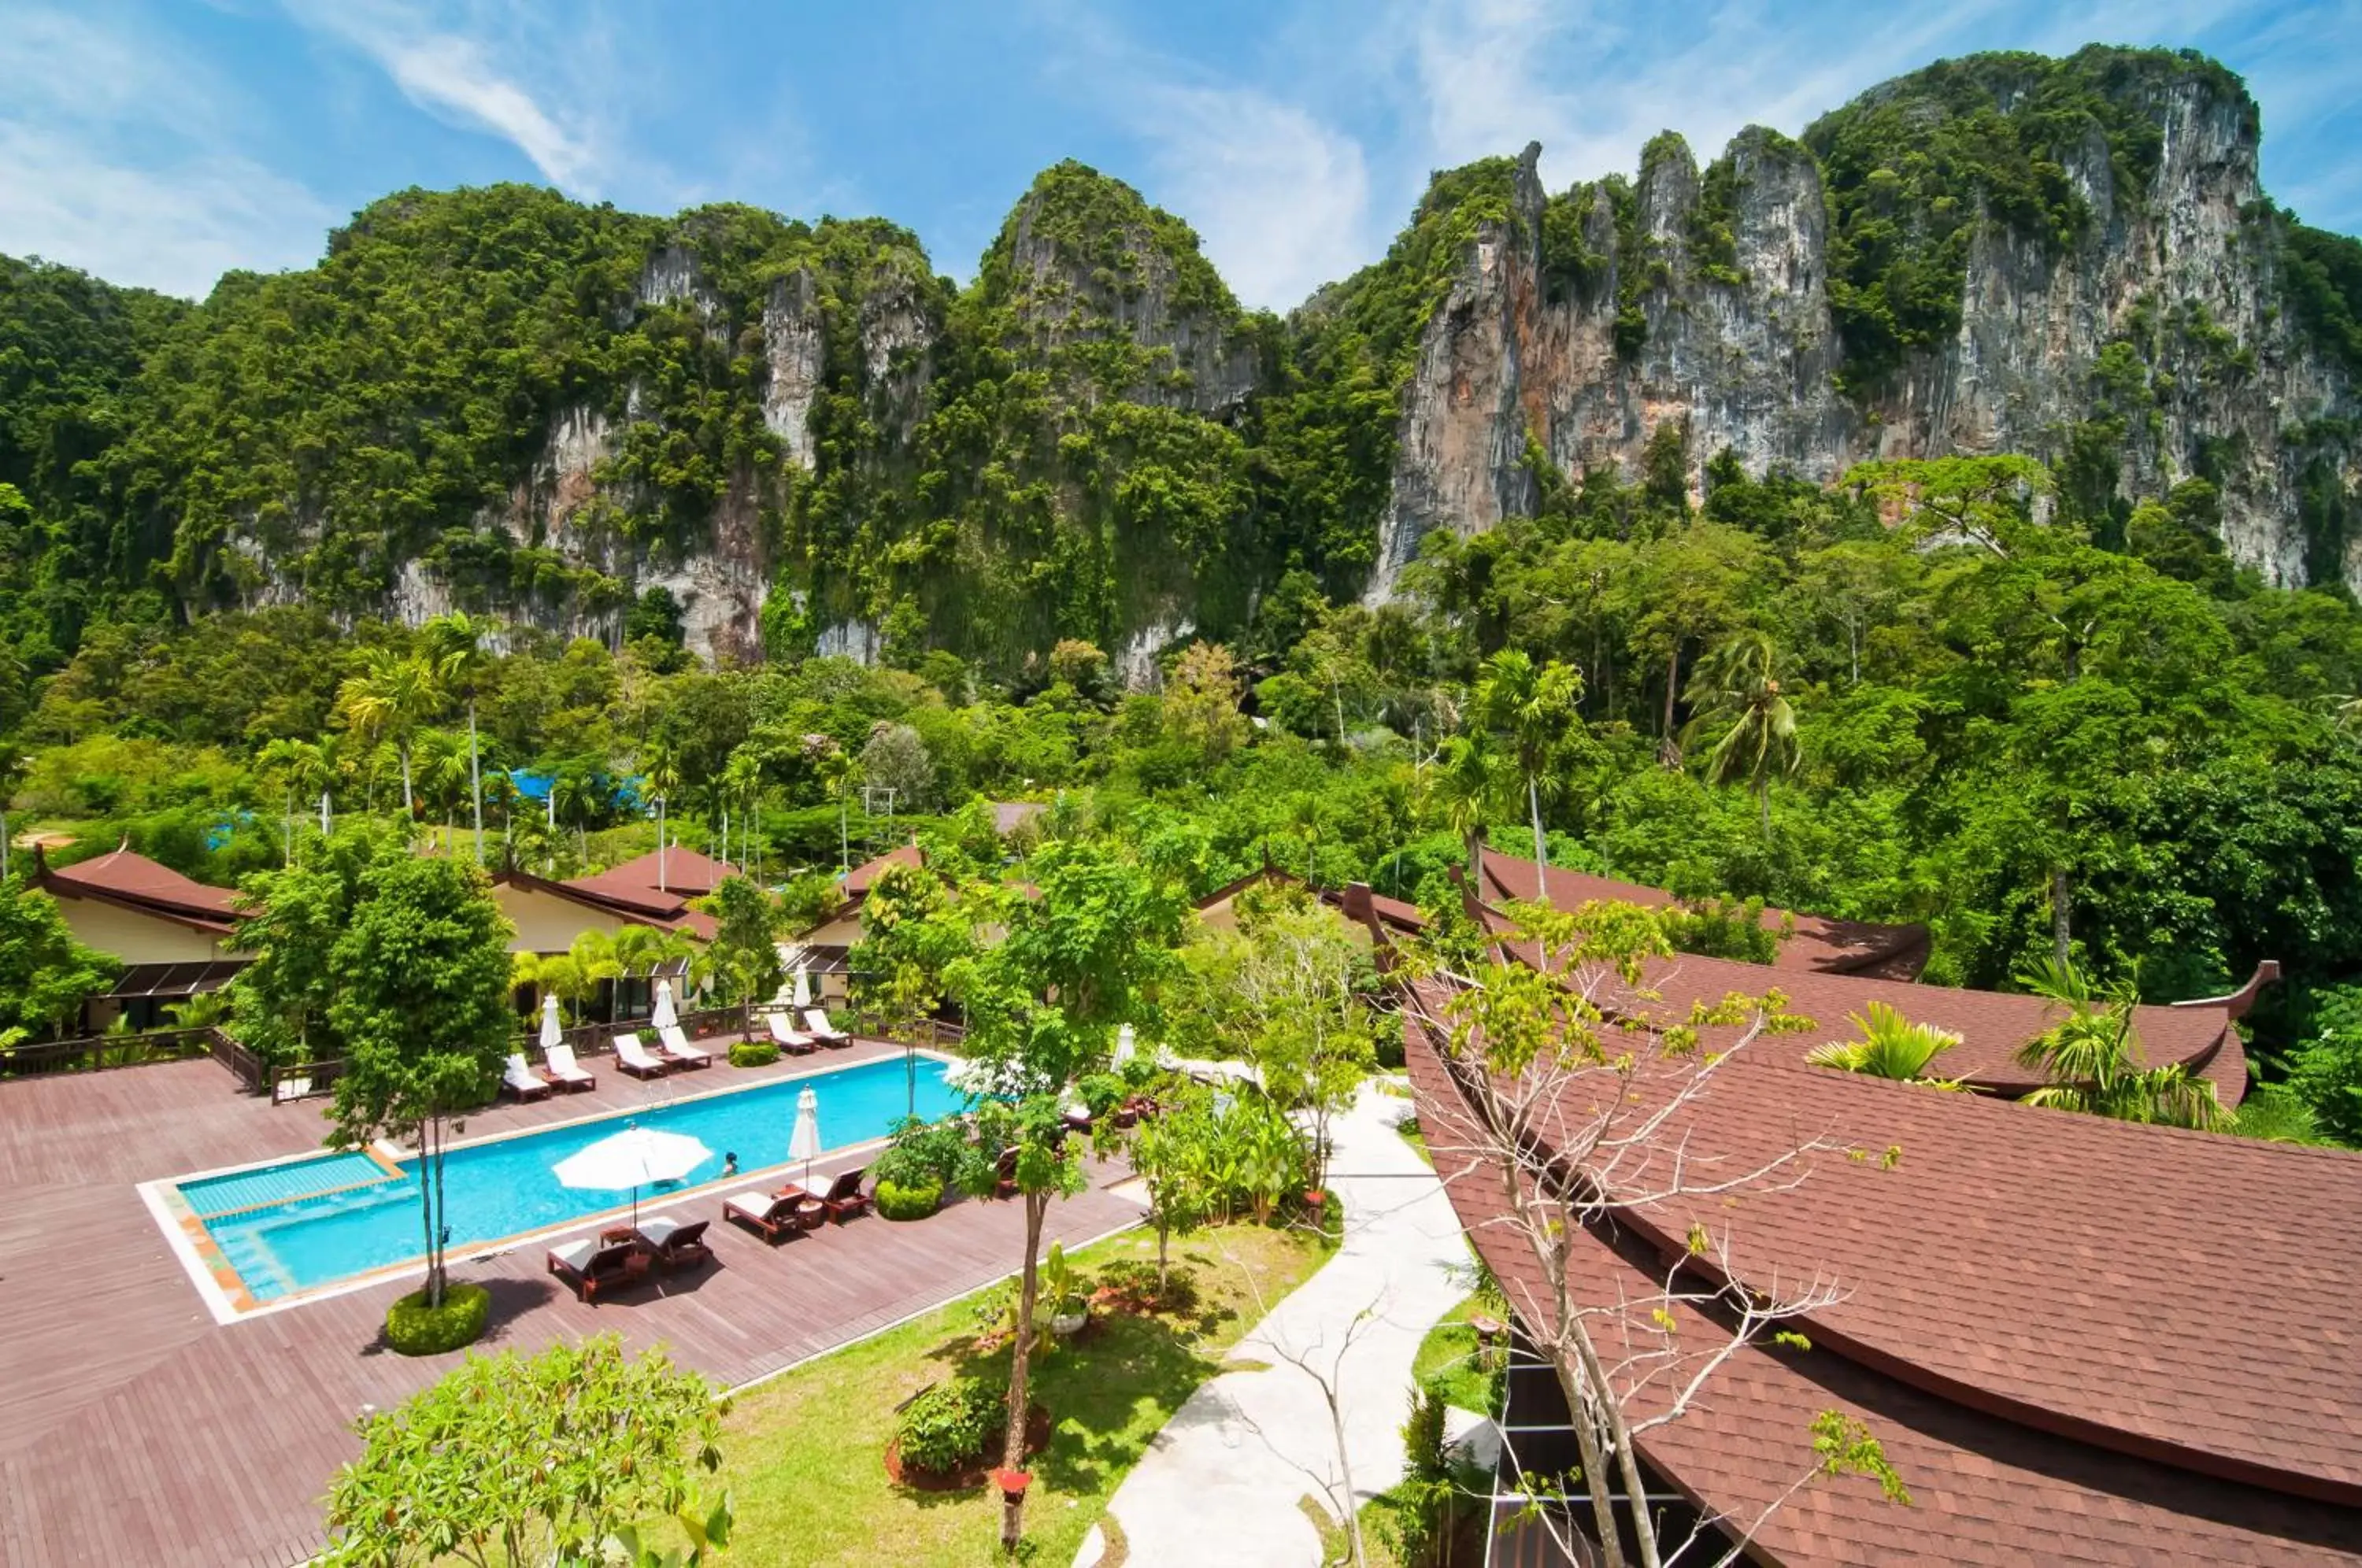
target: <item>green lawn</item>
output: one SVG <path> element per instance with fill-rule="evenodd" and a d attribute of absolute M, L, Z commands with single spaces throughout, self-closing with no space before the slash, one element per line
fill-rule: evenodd
<path fill-rule="evenodd" d="M 1467 1321 L 1473 1316 L 1502 1317 L 1498 1304 L 1488 1306 L 1473 1295 L 1453 1308 L 1425 1337 L 1414 1359 L 1414 1379 L 1420 1382 L 1435 1379 L 1450 1405 L 1484 1413 L 1492 1414 L 1489 1379 L 1476 1364 L 1477 1336 Z"/>
<path fill-rule="evenodd" d="M 976 1357 L 973 1297 L 793 1372 L 739 1398 L 725 1423 L 723 1481 L 734 1493 L 737 1524 L 727 1562 L 795 1563 L 801 1567 L 988 1563 L 997 1557 L 999 1503 L 988 1486 L 957 1496 L 905 1491 L 890 1484 L 881 1463 L 898 1405 L 930 1384 L 965 1371 L 1005 1385 L 1008 1350 Z M 1026 1509 L 1030 1561 L 1065 1568 L 1121 1478 L 1188 1393 L 1220 1369 L 1225 1352 L 1259 1316 L 1258 1300 L 1272 1305 L 1324 1262 L 1329 1248 L 1306 1233 L 1241 1225 L 1204 1232 L 1174 1246 L 1175 1268 L 1191 1271 L 1200 1303 L 1187 1317 L 1108 1317 L 1087 1345 L 1059 1348 L 1036 1362 L 1032 1397 L 1050 1410 L 1056 1425 L 1049 1450 L 1032 1463 L 1036 1481 Z M 1140 1231 L 1087 1249 L 1076 1261 L 1093 1269 L 1118 1259 L 1154 1260 L 1153 1235 Z"/>

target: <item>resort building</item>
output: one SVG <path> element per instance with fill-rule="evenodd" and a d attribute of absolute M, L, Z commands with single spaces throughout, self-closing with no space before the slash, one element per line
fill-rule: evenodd
<path fill-rule="evenodd" d="M 783 944 L 781 957 L 789 974 L 800 968 L 810 978 L 817 1001 L 830 1007 L 844 1006 L 849 996 L 848 954 L 862 937 L 861 910 L 872 886 L 888 867 L 900 865 L 922 869 L 926 864 L 924 853 L 914 841 L 880 855 L 846 874 L 839 884 L 840 904 L 824 921 Z"/>
<path fill-rule="evenodd" d="M 1760 918 L 1767 930 L 1789 932 L 1772 965 L 1779 969 L 1870 976 L 1905 981 L 1916 978 L 1929 956 L 1930 934 L 1925 925 L 1860 922 L 1766 908 Z M 1559 867 L 1548 867 L 1538 880 L 1536 862 L 1502 854 L 1486 845 L 1482 851 L 1476 892 L 1485 902 L 1533 901 L 1544 887 L 1551 904 L 1563 910 L 1597 900 L 1623 901 L 1658 910 L 1682 901 L 1667 890 Z"/>
<path fill-rule="evenodd" d="M 1911 1022 L 1931 1025 L 1959 1036 L 1959 1043 L 1933 1059 L 1930 1074 L 2000 1098 L 2018 1099 L 2046 1082 L 2039 1073 L 2016 1062 L 2016 1054 L 2059 1021 L 2059 1005 L 2039 996 L 1925 985 L 1863 975 L 1805 971 L 1687 954 L 1645 961 L 1637 985 L 1611 981 L 1593 999 L 1609 1018 L 1661 1026 L 1686 1019 L 1694 1005 L 1710 1005 L 1729 995 L 1760 996 L 1776 987 L 1803 1027 L 1770 1036 L 1749 1050 L 1799 1066 L 1813 1047 L 1859 1037 L 1854 1019 L 1874 1002 L 1893 1007 Z M 2279 964 L 2268 961 L 2235 992 L 2219 997 L 2136 1008 L 2134 1021 L 2147 1066 L 2180 1065 L 2214 1086 L 2220 1103 L 2235 1109 L 2246 1094 L 2248 1076 L 2243 1041 L 2234 1025 L 2252 1006 L 2262 987 L 2279 977 Z M 1531 945 L 1508 941 L 1512 921 L 1498 909 L 1469 898 L 1463 907 L 1501 949 L 1529 964 L 1538 958 Z"/>
<path fill-rule="evenodd" d="M 233 948 L 237 892 L 198 882 L 126 847 L 63 867 L 49 867 L 43 851 L 37 849 L 33 883 L 54 898 L 68 929 L 81 944 L 117 959 L 125 966 L 110 990 L 85 1002 L 81 1026 L 85 1032 L 102 1032 L 121 1017 L 139 1030 L 168 1026 L 170 1006 L 224 986 L 249 960 Z"/>
<path fill-rule="evenodd" d="M 1667 1278 L 1769 1296 L 1818 1282 L 1817 1304 L 1781 1325 L 1802 1341 L 1755 1340 L 1716 1369 L 1682 1415 L 1637 1437 L 1642 1488 L 1669 1547 L 1706 1520 L 1684 1563 L 1717 1561 L 1745 1533 L 1747 1560 L 1795 1565 L 1871 1562 L 2290 1564 L 2351 1561 L 2362 1549 L 2362 1364 L 2350 1344 L 2351 1305 L 2362 1285 L 2362 1155 L 2136 1124 L 1803 1066 L 1788 1039 L 1770 1035 L 1722 1064 L 1703 1091 L 1677 1099 L 1698 1057 L 1644 1063 L 1632 1092 L 1674 1108 L 1654 1140 L 1698 1171 L 1743 1172 L 1818 1139 L 1792 1176 L 1737 1191 L 1631 1203 L 1573 1235 L 1567 1281 L 1633 1421 L 1665 1415 L 1668 1390 L 1730 1344 L 1728 1320 L 1664 1293 Z M 1555 1288 L 1509 1201 L 1590 1132 L 1597 1094 L 1584 1079 L 1520 1121 L 1540 1138 L 1512 1173 L 1478 1130 L 1475 1069 L 1451 1058 L 1441 991 L 1422 987 L 1406 1014 L 1406 1055 L 1426 1141 L 1472 1245 L 1504 1287 L 1525 1347 L 1553 1333 Z M 1590 1502 L 1525 1514 L 1521 1500 L 1580 1463 L 1561 1383 L 1551 1365 L 1527 1349 L 1511 1373 L 1491 1562 L 1551 1566 L 1586 1560 Z M 1875 1436 L 1912 1503 L 1891 1501 L 1871 1476 L 1816 1477 L 1815 1426 L 1831 1411 Z M 2024 1021 L 1963 992 L 1964 1054 L 1981 1063 L 2003 1058 Z M 1605 1183 L 1661 1192 L 1664 1163 L 1614 1165 Z M 2228 998 L 2190 1011 L 2197 1035 L 2226 1029 L 2237 1004 Z"/>
<path fill-rule="evenodd" d="M 492 877 L 494 897 L 514 929 L 511 952 L 552 955 L 568 952 L 580 935 L 590 933 L 611 939 L 635 925 L 672 933 L 701 943 L 712 939 L 717 929 L 712 916 L 692 906 L 737 868 L 681 846 L 669 846 L 590 876 L 557 882 L 511 867 Z M 677 958 L 659 965 L 655 972 L 602 983 L 600 995 L 587 1006 L 589 1013 L 602 1018 L 645 1017 L 652 1005 L 655 980 L 679 977 L 686 970 L 686 961 Z M 524 997 L 520 1005 L 537 1006 L 537 998 Z"/>

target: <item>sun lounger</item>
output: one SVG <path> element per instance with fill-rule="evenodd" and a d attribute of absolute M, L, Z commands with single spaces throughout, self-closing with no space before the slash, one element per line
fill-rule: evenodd
<path fill-rule="evenodd" d="M 551 1085 L 535 1073 L 527 1064 L 522 1053 L 511 1053 L 506 1060 L 501 1088 L 511 1094 L 521 1102 L 538 1100 L 548 1097 L 552 1091 Z"/>
<path fill-rule="evenodd" d="M 826 1012 L 822 1009 L 813 1008 L 803 1010 L 802 1019 L 806 1031 L 813 1037 L 823 1043 L 833 1046 L 850 1044 L 852 1036 L 835 1027 L 830 1021 Z"/>
<path fill-rule="evenodd" d="M 570 1280 L 583 1301 L 595 1305 L 600 1297 L 650 1278 L 656 1257 L 649 1248 L 636 1241 L 618 1244 L 604 1243 L 595 1238 L 587 1238 L 548 1250 L 546 1261 L 547 1271 Z"/>
<path fill-rule="evenodd" d="M 277 1079 L 273 1085 L 272 1097 L 274 1104 L 282 1104 L 310 1097 L 314 1091 L 311 1078 L 306 1075 Z"/>
<path fill-rule="evenodd" d="M 662 1076 L 668 1070 L 668 1064 L 650 1055 L 636 1032 L 614 1035 L 613 1043 L 619 1068 L 628 1074 L 644 1078 L 651 1078 Z"/>
<path fill-rule="evenodd" d="M 672 1271 L 710 1262 L 713 1253 L 702 1239 L 711 1221 L 701 1220 L 684 1222 L 670 1215 L 661 1215 L 640 1223 L 638 1236 L 651 1249 L 658 1268 Z"/>
<path fill-rule="evenodd" d="M 579 1066 L 570 1044 L 559 1043 L 544 1047 L 545 1063 L 549 1078 L 557 1087 L 571 1092 L 590 1090 L 595 1088 L 595 1076 Z"/>
<path fill-rule="evenodd" d="M 787 1052 L 796 1055 L 809 1054 L 817 1048 L 817 1043 L 811 1036 L 798 1032 L 791 1027 L 784 1014 L 774 1012 L 768 1016 L 767 1025 L 772 1040 Z"/>
<path fill-rule="evenodd" d="M 818 1200 L 798 1188 L 793 1192 L 777 1195 L 753 1190 L 739 1193 L 724 1199 L 723 1217 L 754 1230 L 774 1243 L 816 1227 L 827 1218 L 825 1207 L 812 1207 Z"/>
<path fill-rule="evenodd" d="M 1018 1175 L 1019 1150 L 1013 1146 L 1004 1150 L 996 1162 L 996 1196 L 1002 1198 L 1014 1197 L 1019 1190 Z"/>
<path fill-rule="evenodd" d="M 829 1217 L 840 1224 L 848 1219 L 867 1212 L 873 1205 L 873 1198 L 860 1189 L 866 1172 L 866 1167 L 856 1167 L 839 1175 L 823 1189 L 815 1192 L 792 1182 L 778 1194 L 781 1198 L 800 1198 L 818 1202 Z"/>
<path fill-rule="evenodd" d="M 683 1029 L 678 1025 L 663 1027 L 657 1032 L 664 1059 L 675 1065 L 691 1068 L 710 1067 L 715 1059 L 713 1054 L 692 1043 Z"/>

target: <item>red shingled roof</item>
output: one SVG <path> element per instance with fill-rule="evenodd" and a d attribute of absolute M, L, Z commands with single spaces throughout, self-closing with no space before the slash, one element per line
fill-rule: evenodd
<path fill-rule="evenodd" d="M 1782 969 L 1873 975 L 1897 980 L 1913 980 L 1927 962 L 1930 936 L 1925 925 L 1850 922 L 1767 908 L 1761 915 L 1764 927 L 1775 930 L 1793 918 L 1794 932 L 1782 944 L 1772 965 Z M 1553 906 L 1569 910 L 1587 901 L 1612 900 L 1661 909 L 1678 902 L 1673 894 L 1662 889 L 1554 867 L 1547 868 L 1547 885 Z M 1487 901 L 1533 900 L 1537 895 L 1536 862 L 1501 854 L 1486 845 L 1482 851 L 1480 893 Z"/>
<path fill-rule="evenodd" d="M 1691 1159 L 1760 1154 L 1822 1135 L 1904 1153 L 1893 1169 L 1827 1155 L 1793 1189 L 1626 1216 L 1618 1245 L 1590 1232 L 1573 1255 L 1582 1300 L 1646 1299 L 1695 1220 L 1731 1238 L 1736 1272 L 1751 1282 L 1834 1275 L 1851 1294 L 1801 1325 L 1814 1350 L 1749 1349 L 1727 1365 L 1692 1412 L 1642 1440 L 1650 1463 L 1705 1507 L 1749 1519 L 1811 1463 L 1809 1424 L 1832 1408 L 1866 1421 L 1915 1496 L 1914 1507 L 1889 1505 L 1861 1478 L 1816 1484 L 1789 1502 L 1758 1535 L 1758 1557 L 1783 1562 L 2300 1562 L 2351 1560 L 2362 1540 L 2362 1361 L 2354 1354 L 2349 1306 L 2362 1279 L 2362 1156 L 2123 1123 L 1752 1058 L 1750 1045 L 1678 1120 Z M 1477 1165 L 1452 1129 L 1466 1109 L 1428 1029 L 1407 1023 L 1407 1057 L 1423 1125 L 1464 1227 L 1524 1316 L 1547 1312 L 1548 1291 L 1529 1245 L 1504 1224 L 1499 1169 Z M 1683 1342 L 1707 1345 L 1716 1331 L 1683 1308 Z"/>
<path fill-rule="evenodd" d="M 226 933 L 236 922 L 237 892 L 198 882 L 123 846 L 106 855 L 62 867 L 41 866 L 37 880 L 55 896 L 88 897 L 142 911 L 211 932 Z"/>
<path fill-rule="evenodd" d="M 1733 992 L 1760 997 L 1775 988 L 1786 998 L 1790 1012 L 1812 1021 L 1812 1028 L 1767 1040 L 1764 1053 L 1798 1065 L 1815 1045 L 1860 1038 L 1849 1018 L 1875 1000 L 1891 1005 L 1911 1021 L 1934 1025 L 1962 1036 L 1959 1043 L 1935 1058 L 1932 1072 L 2004 1097 L 2018 1098 L 2048 1080 L 2014 1060 L 2017 1051 L 2052 1028 L 2064 1016 L 2060 1005 L 2041 997 L 1924 985 L 1852 974 L 1829 974 L 1691 955 L 1647 962 L 1639 987 L 1610 986 L 1593 999 L 1616 1015 L 1662 1023 L 1684 1019 L 1694 1002 L 1712 1003 Z M 2200 1003 L 2136 1008 L 2135 1028 L 2148 1065 L 2181 1064 L 2214 1083 L 2222 1104 L 2235 1108 L 2247 1091 L 2244 1053 L 2232 1021 L 2253 998 L 2251 989 Z M 1499 934 L 1510 924 L 1502 911 L 1471 901 L 1471 911 L 1488 932 Z M 1529 964 L 1537 957 L 1529 944 L 1515 944 L 1518 956 Z"/>
<path fill-rule="evenodd" d="M 600 878 L 700 898 L 712 892 L 723 879 L 738 874 L 738 867 L 681 845 L 671 845 L 661 853 L 662 878 L 659 882 L 659 854 L 654 850 L 598 873 Z"/>
<path fill-rule="evenodd" d="M 848 873 L 843 881 L 842 890 L 848 899 L 857 900 L 865 897 L 878 875 L 889 865 L 902 865 L 922 868 L 924 865 L 923 854 L 915 843 L 904 845 L 874 858 Z"/>

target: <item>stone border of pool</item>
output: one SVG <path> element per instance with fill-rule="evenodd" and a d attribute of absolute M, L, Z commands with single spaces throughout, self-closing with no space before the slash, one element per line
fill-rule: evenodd
<path fill-rule="evenodd" d="M 258 1301 L 181 1193 L 180 1185 L 284 1165 L 309 1155 L 283 1155 L 141 1182 L 134 1187 L 215 1322 L 224 1325 L 251 1320 L 425 1272 L 423 1254 L 268 1301 Z M 449 1150 L 485 1146 L 600 1121 L 624 1121 L 647 1110 L 750 1092 L 895 1059 L 890 1055 L 837 1064 L 820 1064 L 752 1083 L 728 1086 L 673 1097 L 641 1107 L 601 1111 L 460 1141 Z M 575 1217 L 566 1222 L 476 1243 L 450 1254 L 454 1262 L 477 1262 L 598 1224 L 633 1210 L 629 1202 Z M 666 1203 L 760 1182 L 797 1167 L 799 1162 L 784 1161 L 669 1192 Z M 413 1157 L 415 1152 L 382 1139 L 365 1151 L 384 1164 Z M 825 1150 L 830 1159 L 882 1148 L 889 1140 L 882 1137 Z M 948 1052 L 911 1046 L 910 1054 L 950 1066 L 961 1059 Z"/>

